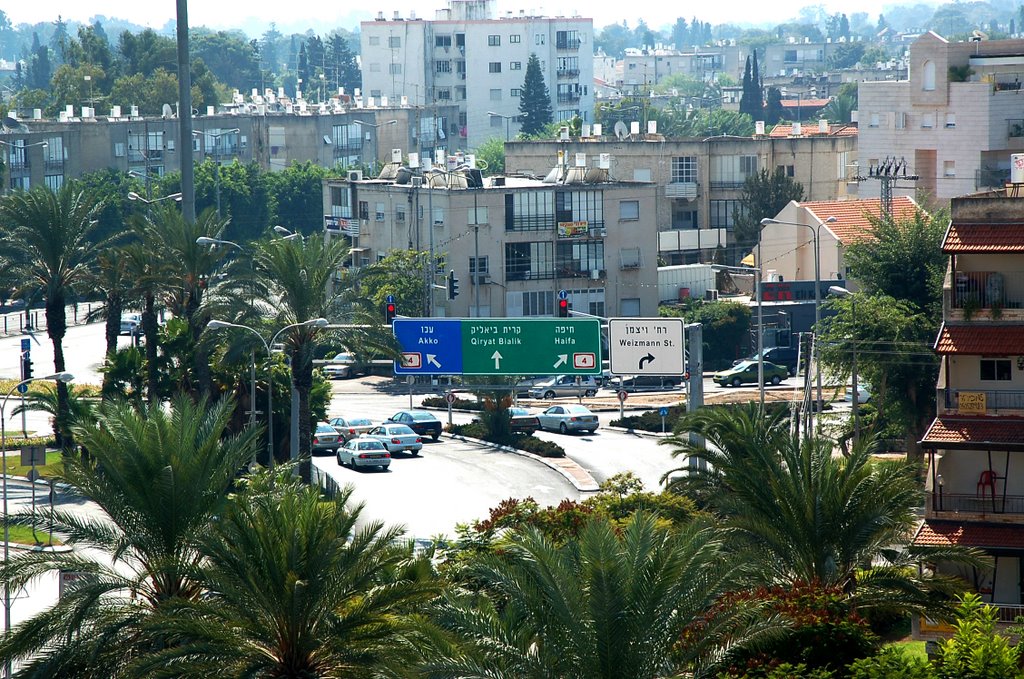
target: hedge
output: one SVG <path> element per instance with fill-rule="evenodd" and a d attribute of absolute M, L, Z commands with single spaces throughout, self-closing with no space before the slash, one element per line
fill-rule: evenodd
<path fill-rule="evenodd" d="M 469 424 L 462 425 L 454 424 L 445 427 L 448 432 L 455 434 L 479 439 L 500 445 L 505 445 L 545 457 L 565 457 L 565 450 L 556 443 L 542 440 L 530 435 L 515 434 L 507 440 L 502 441 L 494 440 L 481 422 L 474 422 Z"/>

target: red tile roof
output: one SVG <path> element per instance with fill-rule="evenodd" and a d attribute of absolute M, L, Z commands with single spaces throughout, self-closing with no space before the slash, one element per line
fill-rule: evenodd
<path fill-rule="evenodd" d="M 801 137 L 818 136 L 858 136 L 858 126 L 851 124 L 829 124 L 829 131 L 825 134 L 820 133 L 817 121 L 810 121 L 801 125 Z M 768 136 L 772 138 L 785 138 L 794 136 L 793 129 L 793 125 L 789 123 L 780 123 L 772 128 Z"/>
<path fill-rule="evenodd" d="M 933 520 L 923 523 L 913 541 L 914 545 L 921 546 L 945 547 L 955 545 L 967 547 L 1024 549 L 1024 529 L 1015 525 L 995 525 L 979 523 L 965 523 L 950 521 L 939 521 Z"/>
<path fill-rule="evenodd" d="M 822 108 L 828 105 L 832 100 L 828 98 L 802 98 L 798 99 L 782 99 L 780 102 L 783 108 Z"/>
<path fill-rule="evenodd" d="M 836 222 L 825 225 L 844 246 L 861 240 L 874 238 L 872 225 L 867 215 L 880 219 L 881 213 L 880 199 L 864 199 L 862 200 L 830 201 L 809 201 L 800 203 L 800 206 L 808 209 L 819 219 L 823 221 L 830 217 L 837 217 Z M 912 218 L 919 208 L 912 198 L 905 196 L 893 197 L 892 208 L 894 217 L 897 221 Z"/>
<path fill-rule="evenodd" d="M 1020 355 L 1024 349 L 1024 324 L 998 325 L 988 323 L 975 323 L 973 324 L 953 325 L 943 324 L 934 348 L 937 353 L 942 354 L 990 355 L 1001 356 Z"/>
<path fill-rule="evenodd" d="M 984 224 L 970 223 L 952 223 L 947 231 L 943 245 L 943 252 L 948 253 L 1023 252 L 1024 252 L 1024 223 L 988 223 Z"/>
<path fill-rule="evenodd" d="M 1024 417 L 951 416 L 936 417 L 921 442 L 922 446 L 943 449 L 982 449 L 990 447 L 1005 449 L 1018 448 L 1024 450 Z"/>

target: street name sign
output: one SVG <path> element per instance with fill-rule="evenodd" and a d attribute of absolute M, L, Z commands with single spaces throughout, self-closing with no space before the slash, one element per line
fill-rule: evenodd
<path fill-rule="evenodd" d="M 662 376 L 683 375 L 685 371 L 684 321 L 680 318 L 613 318 L 608 321 L 610 372 L 615 375 L 645 375 Z"/>
<path fill-rule="evenodd" d="M 424 318 L 420 319 L 396 319 L 394 323 L 395 336 L 402 349 L 402 360 L 394 365 L 396 374 L 542 375 L 560 374 L 575 375 L 596 375 L 601 373 L 601 346 L 600 323 L 599 319 L 438 319 Z"/>

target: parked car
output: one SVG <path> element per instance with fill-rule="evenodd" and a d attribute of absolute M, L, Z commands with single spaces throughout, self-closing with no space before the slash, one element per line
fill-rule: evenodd
<path fill-rule="evenodd" d="M 313 453 L 326 451 L 337 452 L 338 448 L 343 442 L 336 429 L 332 425 L 322 422 L 317 424 L 313 434 L 312 446 L 311 450 Z"/>
<path fill-rule="evenodd" d="M 598 418 L 586 406 L 575 404 L 553 405 L 538 416 L 539 421 L 542 429 L 551 430 L 556 430 L 564 434 L 570 431 L 585 431 L 592 434 L 599 426 Z"/>
<path fill-rule="evenodd" d="M 360 364 L 353 352 L 340 352 L 322 366 L 321 370 L 325 378 L 330 379 L 345 379 L 353 377 L 360 372 Z"/>
<path fill-rule="evenodd" d="M 769 348 L 763 350 L 763 356 L 765 361 L 787 368 L 788 373 L 791 377 L 797 374 L 798 362 L 798 349 L 795 347 L 785 347 L 778 346 Z M 759 355 L 755 355 L 745 359 L 734 361 L 733 366 L 745 361 L 752 361 L 756 363 Z"/>
<path fill-rule="evenodd" d="M 647 391 L 670 390 L 676 388 L 684 379 L 680 376 L 631 375 L 617 377 L 609 382 L 608 387 L 617 391 L 624 390 L 628 392 Z"/>
<path fill-rule="evenodd" d="M 435 441 L 439 440 L 442 430 L 442 424 L 433 414 L 427 411 L 419 410 L 401 410 L 396 413 L 387 420 L 388 423 L 397 423 L 406 425 L 419 435 L 424 436 L 429 435 Z"/>
<path fill-rule="evenodd" d="M 538 384 L 553 379 L 549 374 L 544 376 L 540 376 L 526 377 L 516 383 L 514 388 L 517 396 L 529 396 L 530 390 Z"/>
<path fill-rule="evenodd" d="M 873 397 L 870 384 L 863 382 L 859 382 L 857 388 L 858 404 L 862 404 L 869 403 Z M 853 389 L 851 385 L 846 388 L 845 393 L 844 400 L 848 402 L 852 403 Z"/>
<path fill-rule="evenodd" d="M 389 453 L 408 452 L 414 455 L 418 455 L 423 445 L 422 437 L 405 424 L 382 424 L 371 429 L 363 438 L 372 438 L 381 442 Z"/>
<path fill-rule="evenodd" d="M 540 429 L 540 423 L 537 415 L 525 408 L 519 407 L 510 407 L 508 410 L 510 416 L 511 432 L 529 435 Z"/>
<path fill-rule="evenodd" d="M 390 454 L 381 442 L 375 439 L 363 437 L 357 437 L 348 441 L 337 451 L 336 455 L 339 466 L 351 466 L 352 468 L 370 466 L 376 466 L 387 471 L 391 461 Z"/>
<path fill-rule="evenodd" d="M 141 314 L 135 313 L 131 313 L 127 314 L 123 314 L 120 321 L 119 335 L 132 335 L 141 331 Z"/>
<path fill-rule="evenodd" d="M 747 360 L 740 363 L 727 370 L 715 373 L 712 380 L 721 386 L 728 386 L 737 387 L 744 383 L 757 383 L 758 375 L 758 360 L 751 361 Z M 766 383 L 777 385 L 789 376 L 787 368 L 765 361 L 764 366 L 764 378 Z"/>
<path fill-rule="evenodd" d="M 343 441 L 347 441 L 367 432 L 375 426 L 371 419 L 363 417 L 335 417 L 327 421 L 337 430 Z"/>
<path fill-rule="evenodd" d="M 536 384 L 530 389 L 529 394 L 532 398 L 540 398 L 549 399 L 562 396 L 594 396 L 599 388 L 596 379 L 592 376 L 566 375 L 559 375 Z"/>

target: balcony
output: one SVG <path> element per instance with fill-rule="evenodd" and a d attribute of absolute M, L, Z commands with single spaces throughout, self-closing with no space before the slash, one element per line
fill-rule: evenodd
<path fill-rule="evenodd" d="M 523 270 L 506 268 L 505 277 L 506 281 L 519 281 L 534 280 L 551 279 L 555 277 L 554 270 L 541 271 Z"/>
<path fill-rule="evenodd" d="M 943 291 L 944 308 L 947 320 L 966 321 L 981 319 L 1012 321 L 1024 321 L 1024 272 L 991 272 L 957 271 L 951 275 L 947 273 Z"/>
<path fill-rule="evenodd" d="M 557 104 L 569 104 L 579 102 L 581 98 L 579 94 L 575 93 L 558 93 L 557 98 Z"/>
<path fill-rule="evenodd" d="M 557 78 L 575 78 L 579 76 L 580 72 L 579 68 L 559 68 L 556 72 Z"/>
<path fill-rule="evenodd" d="M 673 182 L 665 185 L 665 194 L 667 198 L 684 199 L 696 199 L 698 190 L 698 183 L 692 182 Z"/>
<path fill-rule="evenodd" d="M 977 402 L 976 394 L 985 394 L 985 415 L 1018 414 L 1024 410 L 1024 391 L 1001 390 L 997 391 L 988 391 L 976 389 L 963 389 L 947 388 L 939 390 L 940 403 L 944 403 L 945 409 L 950 412 L 956 412 L 959 408 L 961 392 L 972 394 L 974 402 Z"/>
<path fill-rule="evenodd" d="M 582 41 L 578 38 L 569 38 L 567 39 L 560 39 L 556 40 L 556 49 L 561 50 L 579 50 Z"/>
<path fill-rule="evenodd" d="M 1024 517 L 1024 496 L 1014 496 L 986 493 L 982 495 L 976 494 L 964 494 L 940 492 L 933 491 L 930 496 L 930 503 L 931 515 L 938 519 L 967 518 L 962 515 L 970 515 L 970 518 L 980 520 L 991 519 L 1000 520 L 999 517 L 1005 516 L 1007 520 Z M 958 516 L 948 516 L 954 514 Z"/>
<path fill-rule="evenodd" d="M 727 246 L 728 230 L 719 228 L 720 229 L 676 229 L 658 232 L 659 241 L 658 246 L 661 253 L 686 251 L 691 250 L 701 250 Z"/>

